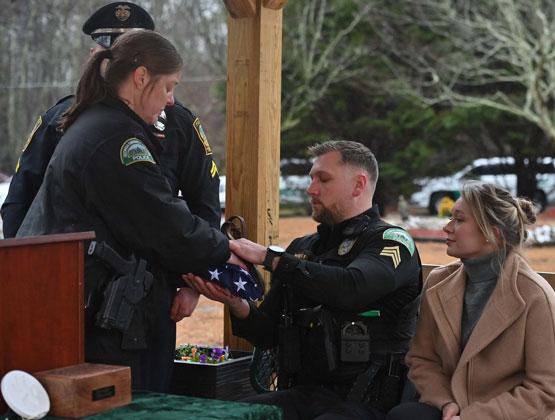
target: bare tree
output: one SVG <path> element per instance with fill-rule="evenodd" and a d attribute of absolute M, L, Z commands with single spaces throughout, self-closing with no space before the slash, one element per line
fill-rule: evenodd
<path fill-rule="evenodd" d="M 59 99 L 73 92 L 88 54 L 88 47 L 93 45 L 92 40 L 84 35 L 81 30 L 83 24 L 93 11 L 106 4 L 109 0 L 0 0 L 0 49 L 4 52 L 0 57 L 0 107 L 4 111 L 0 116 L 0 131 L 4 134 L 0 139 L 0 170 L 12 171 L 18 156 L 32 127 L 38 116 Z M 163 2 L 145 0 L 139 3 L 153 15 L 159 31 L 170 38 L 184 57 L 185 65 L 184 73 L 177 97 L 194 112 L 200 115 L 216 154 L 223 158 L 225 135 L 225 112 L 217 86 L 225 81 L 225 60 L 227 30 L 225 22 L 226 13 L 222 0 L 168 0 Z"/>
<path fill-rule="evenodd" d="M 360 74 L 363 68 L 360 64 L 361 59 L 367 56 L 367 51 L 362 42 L 353 42 L 352 37 L 359 25 L 369 15 L 370 3 L 356 8 L 352 1 L 332 0 L 304 0 L 289 3 L 285 9 L 283 56 L 282 123 L 282 131 L 289 130 L 298 124 L 303 114 L 311 110 L 314 104 L 325 95 L 332 85 Z"/>
<path fill-rule="evenodd" d="M 393 5 L 385 0 L 372 0 L 375 12 L 367 17 L 376 35 L 371 51 L 377 52 L 382 64 L 388 71 L 387 81 L 380 80 L 381 86 L 391 93 L 414 97 L 427 104 L 445 103 L 466 106 L 483 106 L 497 109 L 523 118 L 540 128 L 555 146 L 555 38 L 555 3 L 543 0 L 399 0 Z"/>

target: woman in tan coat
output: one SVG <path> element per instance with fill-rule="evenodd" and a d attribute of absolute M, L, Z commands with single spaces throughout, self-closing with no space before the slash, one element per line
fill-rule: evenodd
<path fill-rule="evenodd" d="M 506 191 L 493 185 L 470 181 L 464 185 L 461 196 L 452 209 L 453 216 L 444 229 L 447 234 L 447 254 L 459 258 L 458 262 L 433 270 L 427 279 L 416 333 L 406 358 L 410 369 L 409 376 L 420 395 L 420 402 L 403 404 L 393 409 L 388 415 L 387 420 L 460 420 L 516 420 L 547 419 L 555 409 L 555 293 L 549 284 L 529 267 L 518 251 L 526 237 L 525 225 L 535 221 L 532 205 L 528 200 L 514 198 Z"/>

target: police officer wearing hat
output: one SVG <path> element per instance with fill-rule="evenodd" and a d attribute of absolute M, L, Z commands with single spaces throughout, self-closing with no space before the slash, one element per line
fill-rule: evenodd
<path fill-rule="evenodd" d="M 212 151 L 199 119 L 180 103 L 176 101 L 174 106 L 167 107 L 158 120 L 151 128 L 159 143 L 161 151 L 157 159 L 174 195 L 181 195 L 193 213 L 209 222 L 212 227 L 219 228 L 221 213 L 219 201 L 219 179 L 216 165 L 212 158 Z M 41 184 L 49 161 L 63 133 L 58 130 L 59 118 L 71 106 L 74 97 L 68 95 L 39 117 L 26 143 L 17 164 L 16 171 L 11 182 L 9 192 L 1 210 L 5 238 L 15 236 Z M 173 363 L 173 354 L 175 346 L 175 322 L 190 314 L 198 301 L 198 294 L 190 288 L 185 287 L 176 292 L 176 288 L 184 285 L 177 274 L 164 276 L 169 283 L 164 293 L 157 296 L 158 323 L 157 332 L 158 336 L 153 342 L 152 351 L 160 356 L 152 358 L 160 364 L 151 368 L 157 373 L 146 386 L 151 390 L 167 391 Z M 115 2 L 100 8 L 83 24 L 83 32 L 91 37 L 98 44 L 91 50 L 91 54 L 101 49 L 110 48 L 118 36 L 133 28 L 154 29 L 154 23 L 150 15 L 138 5 L 127 2 Z"/>
<path fill-rule="evenodd" d="M 311 199 L 314 219 L 320 223 L 316 233 L 295 239 L 286 250 L 273 246 L 267 247 L 242 239 L 230 242 L 230 249 L 244 260 L 259 264 L 272 273 L 271 288 L 260 306 L 232 295 L 227 291 L 194 275 L 185 276 L 189 283 L 207 297 L 226 303 L 230 309 L 233 333 L 248 340 L 259 349 L 278 349 L 277 391 L 251 397 L 246 401 L 276 405 L 283 407 L 285 419 L 352 419 L 381 420 L 392 406 L 399 402 L 406 371 L 403 358 L 415 329 L 416 315 L 422 285 L 420 260 L 413 240 L 407 232 L 382 220 L 372 200 L 378 175 L 377 161 L 371 151 L 360 143 L 345 141 L 331 141 L 309 148 L 315 159 L 310 174 L 312 181 L 307 191 Z"/>
<path fill-rule="evenodd" d="M 218 169 L 212 157 L 212 150 L 199 119 L 193 113 L 176 100 L 175 106 L 167 108 L 153 127 L 153 131 L 160 140 L 163 151 L 160 159 L 161 165 L 173 191 L 177 195 L 180 191 L 193 213 L 208 221 L 214 227 L 219 227 L 221 215 L 219 199 L 219 184 Z M 22 153 L 17 163 L 8 194 L 1 210 L 3 222 L 3 233 L 6 238 L 14 237 L 41 184 L 49 160 L 62 134 L 58 129 L 59 118 L 69 107 L 73 100 L 73 95 L 64 98 L 39 117 L 26 142 Z M 138 5 L 127 2 L 115 2 L 107 5 L 97 10 L 83 25 L 83 32 L 91 37 L 97 44 L 90 52 L 110 47 L 118 36 L 132 28 L 154 29 L 154 23 L 150 15 Z"/>

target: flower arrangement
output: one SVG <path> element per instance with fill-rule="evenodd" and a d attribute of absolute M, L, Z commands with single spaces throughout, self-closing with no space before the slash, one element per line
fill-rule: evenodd
<path fill-rule="evenodd" d="M 230 356 L 229 347 L 227 346 L 222 348 L 218 347 L 205 347 L 186 344 L 177 348 L 175 352 L 175 360 L 181 360 L 185 361 L 209 364 L 217 364 L 229 360 Z"/>

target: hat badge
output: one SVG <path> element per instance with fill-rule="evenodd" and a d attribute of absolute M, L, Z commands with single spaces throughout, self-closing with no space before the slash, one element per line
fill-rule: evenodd
<path fill-rule="evenodd" d="M 115 9 L 115 17 L 122 22 L 128 20 L 131 14 L 131 9 L 129 6 L 125 5 L 118 5 Z"/>

